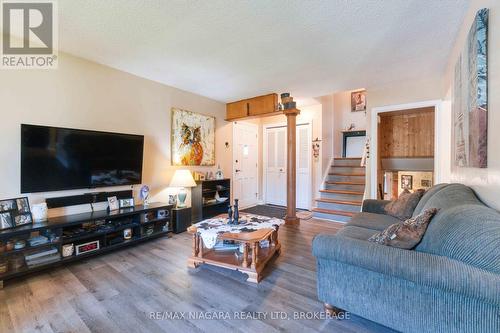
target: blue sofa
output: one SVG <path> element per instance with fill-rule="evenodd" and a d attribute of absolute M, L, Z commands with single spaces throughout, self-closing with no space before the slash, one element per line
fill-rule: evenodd
<path fill-rule="evenodd" d="M 439 184 L 428 190 L 415 209 L 414 216 L 428 208 L 436 207 L 441 209 L 431 222 L 424 237 L 414 250 L 405 250 L 381 245 L 366 241 L 370 236 L 399 220 L 384 214 L 386 201 L 365 199 L 361 213 L 355 215 L 337 235 L 318 235 L 313 242 L 313 253 L 317 260 L 318 297 L 331 310 L 333 306 L 402 332 L 500 332 L 500 213 L 484 205 L 469 187 L 459 184 Z"/>

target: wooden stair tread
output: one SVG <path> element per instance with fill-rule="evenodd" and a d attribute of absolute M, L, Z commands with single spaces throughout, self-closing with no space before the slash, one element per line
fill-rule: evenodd
<path fill-rule="evenodd" d="M 315 199 L 315 201 L 320 202 L 329 203 L 340 204 L 357 206 L 361 206 L 363 202 L 359 201 L 352 201 L 342 200 L 323 198 L 317 198 L 319 199 Z"/>
<path fill-rule="evenodd" d="M 321 208 L 314 207 L 312 210 L 314 212 L 329 214 L 334 215 L 338 215 L 352 217 L 352 216 L 357 213 L 352 212 L 342 211 L 337 210 L 333 210 Z"/>
<path fill-rule="evenodd" d="M 338 168 L 361 168 L 365 169 L 365 166 L 351 165 L 331 165 L 331 167 Z"/>
<path fill-rule="evenodd" d="M 366 182 L 351 182 L 345 181 L 347 182 L 337 181 L 326 181 L 325 183 L 329 185 L 363 185 L 364 187 L 365 183 Z"/>
<path fill-rule="evenodd" d="M 344 176 L 365 176 L 364 172 L 363 174 L 346 173 L 329 173 L 329 175 Z"/>
<path fill-rule="evenodd" d="M 323 189 L 319 191 L 323 193 L 345 194 L 358 195 L 364 195 L 364 192 L 359 191 L 341 190 Z"/>
<path fill-rule="evenodd" d="M 359 157 L 345 157 L 341 158 L 334 158 L 334 160 L 360 160 L 363 158 Z"/>

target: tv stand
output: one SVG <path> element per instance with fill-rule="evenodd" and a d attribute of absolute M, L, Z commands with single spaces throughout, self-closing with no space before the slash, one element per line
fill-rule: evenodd
<path fill-rule="evenodd" d="M 51 218 L 48 221 L 6 230 L 0 231 L 0 268 L 6 264 L 8 271 L 0 274 L 0 290 L 4 286 L 4 281 L 17 278 L 35 272 L 77 261 L 86 258 L 99 255 L 125 247 L 134 245 L 163 236 L 168 236 L 172 234 L 171 205 L 159 203 L 153 203 L 147 206 L 141 205 L 109 212 L 105 210 Z M 75 249 L 71 255 L 63 256 L 63 246 L 73 244 Z M 35 236 L 48 237 L 48 243 L 32 242 Z M 25 247 L 18 249 L 11 248 L 16 241 L 25 241 Z M 131 230 L 131 237 L 124 238 L 124 232 L 127 228 Z M 46 256 L 36 257 L 40 253 L 49 253 L 54 252 Z M 12 243 L 7 247 L 8 242 Z"/>

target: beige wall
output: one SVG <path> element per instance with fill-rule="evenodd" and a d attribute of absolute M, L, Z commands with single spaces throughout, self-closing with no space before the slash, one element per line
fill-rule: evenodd
<path fill-rule="evenodd" d="M 138 134 L 145 135 L 145 146 L 143 182 L 151 187 L 154 195 L 153 199 L 159 201 L 168 200 L 168 185 L 175 168 L 170 165 L 170 109 L 175 107 L 216 116 L 216 164 L 220 164 L 226 176 L 231 176 L 231 150 L 224 147 L 225 140 L 231 142 L 231 124 L 224 121 L 225 105 L 219 102 L 147 80 L 91 62 L 65 54 L 60 54 L 58 70 L 3 70 L 0 76 L 0 100 L 2 101 L 0 129 L 1 136 L 0 145 L 0 198 L 16 197 L 20 195 L 20 123 L 26 123 Z M 29 196 L 31 203 L 42 202 L 46 197 L 61 196 L 90 192 L 87 190 L 34 194 Z M 200 167 L 189 169 L 203 171 L 214 170 L 217 168 Z M 87 210 L 88 206 L 75 208 L 68 212 Z M 58 215 L 64 211 L 53 211 L 50 215 Z M 119 187 L 114 189 L 126 189 L 130 187 Z M 137 191 L 140 186 L 135 186 L 133 190 Z"/>
<path fill-rule="evenodd" d="M 348 128 L 351 124 L 355 124 L 355 130 L 366 130 L 366 122 L 367 116 L 365 112 L 351 112 L 351 90 L 334 94 L 334 157 L 342 157 L 342 153 L 343 139 L 342 130 Z"/>
<path fill-rule="evenodd" d="M 321 105 L 322 109 L 321 113 L 322 125 L 322 140 L 320 149 L 321 167 L 322 181 L 326 176 L 329 171 L 334 150 L 334 129 L 335 125 L 334 114 L 334 99 L 333 94 L 331 95 L 323 96 L 319 98 Z"/>
<path fill-rule="evenodd" d="M 441 77 L 437 76 L 435 78 L 431 78 L 424 80 L 420 80 L 396 83 L 387 85 L 367 87 L 367 103 L 366 126 L 367 134 L 370 138 L 372 135 L 371 131 L 372 121 L 377 121 L 373 115 L 373 109 L 379 107 L 412 103 L 442 99 L 441 86 Z M 366 172 L 366 176 L 365 197 L 369 197 L 371 192 L 371 159 L 367 159 Z M 375 149 L 373 146 L 371 149 Z"/>
<path fill-rule="evenodd" d="M 451 89 L 453 81 L 453 70 L 458 57 L 464 46 L 467 34 L 471 26 L 477 11 L 482 8 L 489 8 L 488 57 L 488 168 L 460 168 L 451 163 L 449 177 L 452 182 L 459 182 L 471 186 L 485 203 L 495 208 L 500 209 L 500 169 L 500 150 L 498 146 L 500 139 L 500 104 L 500 0 L 472 0 L 449 60 L 443 84 L 443 90 L 449 113 L 444 115 L 442 121 L 451 123 Z"/>

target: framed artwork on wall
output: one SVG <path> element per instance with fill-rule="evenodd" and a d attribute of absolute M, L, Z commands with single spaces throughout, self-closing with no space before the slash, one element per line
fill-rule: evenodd
<path fill-rule="evenodd" d="M 351 92 L 351 111 L 354 112 L 362 111 L 366 111 L 366 90 L 361 90 L 357 91 Z"/>
<path fill-rule="evenodd" d="M 453 113 L 453 136 L 454 164 L 459 167 L 487 168 L 487 140 L 488 118 L 488 75 L 487 71 L 488 59 L 487 55 L 488 41 L 488 9 L 481 9 L 477 13 L 468 34 L 464 48 L 457 61 L 454 72 L 452 107 Z"/>
<path fill-rule="evenodd" d="M 401 175 L 401 188 L 404 189 L 410 190 L 413 189 L 413 176 L 411 175 Z"/>
<path fill-rule="evenodd" d="M 192 112 L 175 108 L 172 108 L 171 136 L 171 149 L 172 165 L 177 166 L 215 166 L 215 117 Z"/>

